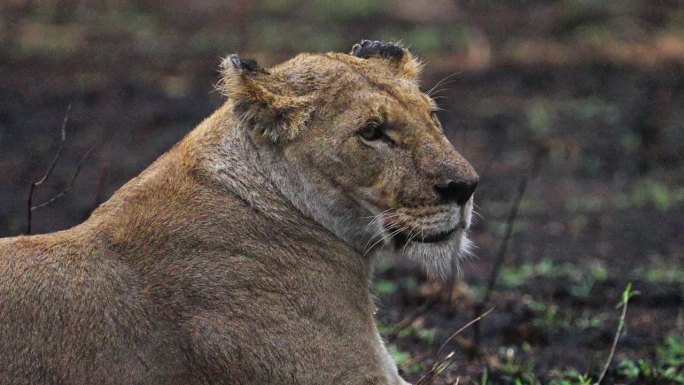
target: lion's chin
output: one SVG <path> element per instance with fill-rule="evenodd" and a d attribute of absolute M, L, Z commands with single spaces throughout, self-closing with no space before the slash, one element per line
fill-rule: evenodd
<path fill-rule="evenodd" d="M 449 278 L 459 270 L 459 264 L 460 260 L 467 256 L 471 255 L 472 243 L 468 237 L 465 229 L 460 228 L 453 231 L 443 237 L 439 234 L 434 237 L 419 241 L 414 240 L 406 242 L 399 238 L 394 244 L 394 251 L 398 255 L 419 263 L 428 273 L 438 279 L 445 280 Z"/>

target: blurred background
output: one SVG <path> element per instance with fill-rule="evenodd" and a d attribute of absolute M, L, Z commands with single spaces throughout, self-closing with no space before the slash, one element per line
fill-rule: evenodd
<path fill-rule="evenodd" d="M 586 384 L 598 378 L 619 324 L 621 292 L 630 281 L 640 294 L 631 299 L 621 337 L 604 383 L 647 384 L 684 384 L 684 5 L 679 1 L 598 0 L 526 1 L 325 0 L 306 2 L 290 0 L 162 2 L 152 1 L 3 0 L 0 4 L 0 236 L 15 236 L 27 231 L 27 201 L 31 184 L 45 174 L 60 146 L 62 121 L 67 117 L 64 146 L 50 178 L 34 192 L 35 206 L 68 189 L 56 202 L 32 212 L 32 233 L 51 232 L 76 225 L 121 185 L 139 173 L 224 101 L 214 89 L 220 57 L 235 52 L 270 66 L 303 51 L 347 51 L 361 38 L 400 40 L 427 63 L 422 82 L 425 91 L 437 84 L 442 124 L 457 149 L 473 164 L 483 178 L 476 194 L 479 215 L 472 234 L 478 247 L 474 258 L 463 263 L 461 275 L 453 282 L 440 285 L 406 262 L 383 260 L 378 264 L 376 285 L 380 328 L 407 379 L 415 381 L 429 369 L 439 346 L 452 332 L 494 304 L 498 307 L 476 327 L 465 331 L 446 345 L 457 360 L 434 382 L 469 384 Z"/>

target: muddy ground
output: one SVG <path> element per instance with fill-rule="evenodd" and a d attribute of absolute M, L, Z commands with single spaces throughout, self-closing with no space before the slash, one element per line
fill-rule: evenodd
<path fill-rule="evenodd" d="M 427 370 L 441 343 L 454 331 L 493 305 L 497 308 L 475 328 L 467 329 L 445 347 L 457 359 L 434 383 L 492 383 L 535 383 L 580 384 L 579 374 L 597 378 L 608 355 L 619 320 L 618 301 L 628 282 L 640 293 L 630 300 L 623 334 L 604 383 L 653 384 L 684 383 L 684 167 L 684 12 L 677 2 L 532 2 L 350 2 L 345 6 L 323 0 L 314 6 L 288 1 L 235 2 L 230 5 L 204 0 L 182 10 L 152 2 L 82 3 L 76 1 L 8 2 L 0 6 L 0 237 L 25 233 L 29 185 L 46 171 L 58 146 L 60 126 L 69 107 L 66 145 L 51 179 L 36 192 L 35 203 L 43 202 L 68 187 L 82 155 L 91 149 L 70 192 L 52 205 L 33 211 L 32 233 L 42 233 L 67 228 L 84 220 L 95 207 L 182 137 L 223 101 L 213 89 L 219 57 L 234 50 L 271 65 L 301 50 L 345 50 L 362 37 L 401 39 L 426 60 L 425 89 L 450 76 L 439 91 L 442 122 L 451 140 L 480 173 L 482 180 L 476 195 L 479 216 L 471 234 L 477 246 L 474 258 L 462 263 L 460 276 L 448 285 L 434 281 L 406 262 L 383 259 L 377 269 L 378 320 L 407 379 L 415 381 Z M 519 209 L 489 303 L 481 303 L 504 237 L 513 205 Z M 517 206 L 514 200 L 522 184 L 525 189 Z"/>

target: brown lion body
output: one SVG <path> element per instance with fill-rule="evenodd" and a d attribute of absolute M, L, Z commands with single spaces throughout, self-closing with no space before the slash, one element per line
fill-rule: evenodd
<path fill-rule="evenodd" d="M 345 201 L 336 186 L 355 183 L 349 172 L 336 172 L 334 183 L 309 169 L 337 165 L 311 159 L 325 157 L 323 122 L 333 120 L 337 94 L 329 89 L 314 101 L 322 109 L 306 109 L 313 96 L 296 90 L 288 94 L 262 88 L 280 98 L 307 98 L 303 100 L 254 99 L 254 90 L 244 89 L 246 82 L 301 67 L 340 78 L 353 76 L 344 72 L 326 72 L 332 62 L 347 66 L 372 62 L 347 55 L 331 54 L 301 56 L 273 69 L 272 74 L 252 74 L 235 63 L 235 76 L 224 73 L 229 101 L 145 171 L 121 188 L 83 224 L 54 234 L 0 239 L 0 384 L 403 384 L 376 330 L 370 284 L 373 260 L 352 239 L 371 241 L 352 219 L 334 222 L 339 216 L 325 208 L 329 200 L 357 217 L 353 200 Z M 318 204 L 304 207 L 296 197 L 316 186 Z M 265 107 L 277 112 L 264 121 L 250 109 Z M 287 177 L 297 170 L 312 176 L 301 183 Z M 369 181 L 378 180 L 372 166 L 370 171 L 356 170 Z M 283 175 L 272 170 L 283 165 L 290 167 Z M 345 148 L 346 143 L 329 143 L 332 148 Z M 295 126 L 309 131 L 302 133 L 291 132 Z M 295 74 L 299 78 L 306 77 L 306 71 Z M 299 139 L 308 136 L 321 142 Z M 298 105 L 296 113 L 287 108 Z M 385 200 L 393 199 L 376 191 Z M 346 156 L 344 151 L 332 155 Z"/>

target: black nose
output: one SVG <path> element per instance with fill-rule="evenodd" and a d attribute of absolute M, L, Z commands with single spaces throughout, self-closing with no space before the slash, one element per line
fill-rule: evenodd
<path fill-rule="evenodd" d="M 473 194 L 478 184 L 479 180 L 474 178 L 472 181 L 465 182 L 460 180 L 456 181 L 451 180 L 446 183 L 435 185 L 434 188 L 441 203 L 445 204 L 454 202 L 460 205 L 465 204 Z"/>

